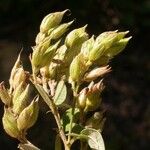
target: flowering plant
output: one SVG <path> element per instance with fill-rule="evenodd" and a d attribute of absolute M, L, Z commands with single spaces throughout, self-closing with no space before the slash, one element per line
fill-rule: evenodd
<path fill-rule="evenodd" d="M 35 46 L 32 47 L 33 51 L 30 57 L 32 73 L 25 71 L 21 62 L 21 52 L 19 55 L 12 69 L 9 81 L 9 89 L 5 87 L 4 82 L 1 82 L 0 87 L 0 97 L 4 105 L 4 114 L 2 119 L 3 127 L 7 134 L 14 138 L 18 139 L 20 143 L 18 147 L 22 150 L 37 150 L 39 149 L 27 140 L 26 136 L 28 129 L 34 125 L 38 117 L 39 107 L 38 101 L 40 96 L 48 106 L 56 121 L 58 131 L 56 134 L 55 150 L 61 150 L 63 145 L 65 150 L 70 150 L 73 143 L 79 140 L 80 142 L 80 149 L 85 150 L 89 147 L 96 150 L 104 150 L 105 148 L 101 132 L 102 132 L 104 123 L 106 119 L 103 115 L 103 111 L 99 109 L 101 105 L 102 99 L 101 93 L 104 91 L 103 77 L 112 70 L 111 69 L 108 64 L 110 60 L 124 49 L 131 37 L 125 38 L 128 31 L 124 32 L 112 31 L 105 32 L 96 37 L 93 34 L 90 38 L 86 31 L 86 26 L 75 29 L 69 32 L 69 28 L 73 23 L 73 21 L 65 23 L 61 23 L 64 15 L 69 11 L 67 10 L 64 11 L 51 13 L 44 18 L 41 23 L 39 32 L 36 37 Z M 30 90 L 31 92 L 31 86 L 35 87 L 37 94 L 32 101 L 29 100 Z M 91 116 L 87 117 L 90 111 Z M 59 111 L 63 108 L 62 113 Z"/>

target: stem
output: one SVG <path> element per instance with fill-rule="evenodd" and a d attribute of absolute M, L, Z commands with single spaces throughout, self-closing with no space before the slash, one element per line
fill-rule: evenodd
<path fill-rule="evenodd" d="M 52 113 L 53 114 L 56 121 L 56 123 L 58 127 L 60 136 L 63 142 L 65 149 L 66 150 L 70 150 L 70 147 L 68 143 L 67 142 L 66 136 L 62 127 L 62 126 L 59 113 L 57 108 L 53 101 L 49 96 L 44 90 L 42 86 L 37 84 L 35 84 L 33 83 L 36 88 L 45 102 L 49 107 Z"/>
<path fill-rule="evenodd" d="M 79 86 L 80 85 L 75 86 L 75 85 L 72 86 L 73 92 L 73 97 L 74 95 L 73 99 L 73 103 L 71 115 L 72 116 L 70 122 L 69 130 L 68 139 L 68 143 L 70 144 L 71 139 L 71 135 L 70 135 L 72 131 L 72 127 L 74 118 L 75 107 L 77 95 L 78 90 Z"/>

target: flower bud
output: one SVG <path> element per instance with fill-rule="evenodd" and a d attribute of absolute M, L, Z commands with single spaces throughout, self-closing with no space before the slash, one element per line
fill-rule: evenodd
<path fill-rule="evenodd" d="M 45 46 L 47 47 L 39 47 L 33 51 L 31 63 L 32 63 L 32 67 L 33 71 L 35 74 L 39 72 L 37 71 L 41 70 L 39 69 L 49 64 L 53 58 L 57 49 L 58 45 L 59 45 L 60 41 L 57 42 L 53 45 L 49 47 Z"/>
<path fill-rule="evenodd" d="M 25 85 L 22 81 L 17 88 L 16 86 L 16 88 L 13 93 L 13 100 L 12 98 L 13 104 L 14 104 L 18 97 L 22 94 L 25 89 L 26 85 L 25 87 L 26 83 Z"/>
<path fill-rule="evenodd" d="M 93 111 L 97 109 L 100 105 L 101 103 L 100 92 L 93 92 L 95 93 L 91 93 L 87 95 L 86 104 L 86 106 L 84 110 L 85 112 L 89 111 Z"/>
<path fill-rule="evenodd" d="M 65 43 L 67 47 L 73 49 L 71 48 L 77 47 L 81 47 L 82 43 L 88 39 L 88 35 L 85 31 L 85 30 L 87 26 L 82 27 L 77 29 L 75 29 L 68 34 L 66 38 Z"/>
<path fill-rule="evenodd" d="M 106 53 L 108 57 L 109 56 L 111 58 L 112 58 L 116 55 L 117 55 L 124 49 L 131 38 L 131 37 L 127 38 L 122 39 L 114 44 L 113 46 L 108 49 Z"/>
<path fill-rule="evenodd" d="M 1 82 L 0 85 L 0 98 L 5 105 L 10 106 L 11 102 L 11 98 L 7 90 L 4 85 L 4 82 Z"/>
<path fill-rule="evenodd" d="M 94 45 L 94 36 L 92 36 L 92 37 L 83 43 L 81 49 L 81 53 L 85 56 L 83 57 L 88 58 L 89 54 L 92 49 Z"/>
<path fill-rule="evenodd" d="M 84 74 L 88 68 L 88 66 L 86 66 L 86 61 L 84 59 L 82 54 L 81 53 L 75 57 L 72 62 L 70 66 L 70 71 L 69 69 L 70 73 L 70 76 L 69 77 L 71 82 L 74 81 L 75 82 L 79 82 L 82 78 Z"/>
<path fill-rule="evenodd" d="M 17 127 L 17 122 L 14 115 L 13 114 L 10 109 L 5 108 L 4 110 L 4 114 L 2 119 L 3 127 L 7 134 L 11 136 L 11 137 L 18 138 L 20 134 L 20 133 Z"/>
<path fill-rule="evenodd" d="M 13 112 L 16 114 L 20 114 L 22 111 L 27 105 L 29 94 L 29 83 L 23 92 L 22 92 L 20 96 L 19 96 L 15 99 L 13 99 Z"/>
<path fill-rule="evenodd" d="M 77 101 L 77 107 L 80 109 L 84 110 L 84 109 L 86 105 L 86 100 L 87 96 L 88 88 L 84 88 L 79 94 Z"/>
<path fill-rule="evenodd" d="M 62 24 L 54 29 L 51 33 L 50 35 L 51 39 L 55 40 L 60 38 L 68 29 L 68 28 L 73 22 L 72 20 L 71 22 Z"/>
<path fill-rule="evenodd" d="M 21 67 L 17 69 L 14 75 L 13 82 L 13 88 L 15 89 L 19 86 L 22 81 L 23 83 L 26 82 L 28 75 L 29 74 L 25 71 L 24 71 L 23 67 Z"/>
<path fill-rule="evenodd" d="M 93 62 L 99 59 L 104 53 L 105 49 L 104 45 L 98 43 L 94 43 L 94 45 L 92 49 L 89 54 L 88 59 L 89 61 Z"/>
<path fill-rule="evenodd" d="M 59 12 L 51 13 L 44 18 L 41 23 L 40 28 L 40 32 L 45 33 L 51 28 L 55 27 L 59 25 L 64 15 L 68 10 L 63 10 L 65 11 Z"/>
<path fill-rule="evenodd" d="M 36 44 L 39 44 L 44 41 L 44 40 L 46 36 L 44 33 L 39 32 L 37 35 L 35 40 Z"/>
<path fill-rule="evenodd" d="M 19 54 L 17 59 L 11 71 L 11 73 L 9 81 L 10 86 L 13 87 L 14 77 L 15 73 L 16 75 L 16 71 L 19 67 L 20 68 L 21 65 L 20 54 Z"/>
<path fill-rule="evenodd" d="M 31 127 L 33 126 L 37 119 L 39 110 L 38 101 L 39 97 L 36 98 L 36 99 L 32 101 L 30 105 L 23 110 L 20 114 L 17 120 L 17 126 L 20 131 L 22 130 L 26 130 Z"/>
<path fill-rule="evenodd" d="M 96 68 L 85 74 L 84 79 L 83 80 L 87 82 L 88 82 L 92 81 L 101 76 L 101 77 L 107 73 L 108 73 L 112 70 L 111 69 L 107 64 L 107 66 Z"/>
<path fill-rule="evenodd" d="M 110 60 L 111 59 L 107 56 L 103 55 L 101 57 L 97 59 L 94 63 L 99 66 L 104 66 L 108 64 Z"/>

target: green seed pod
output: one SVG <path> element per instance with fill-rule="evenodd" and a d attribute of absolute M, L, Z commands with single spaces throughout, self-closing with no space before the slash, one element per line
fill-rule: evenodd
<path fill-rule="evenodd" d="M 44 40 L 46 36 L 44 33 L 39 32 L 37 35 L 35 40 L 36 44 L 39 44 L 44 41 Z"/>
<path fill-rule="evenodd" d="M 17 59 L 11 71 L 11 73 L 9 81 L 10 86 L 13 87 L 14 79 L 15 73 L 16 75 L 16 71 L 19 67 L 20 68 L 21 65 L 20 54 L 19 54 Z"/>
<path fill-rule="evenodd" d="M 129 38 L 125 38 L 120 40 L 120 41 L 117 42 L 111 47 L 106 51 L 106 55 L 111 58 L 112 58 L 117 55 L 121 52 L 124 50 L 122 49 L 124 49 L 131 38 L 130 36 Z"/>
<path fill-rule="evenodd" d="M 64 15 L 68 10 L 63 10 L 65 11 L 59 12 L 51 13 L 44 18 L 41 23 L 40 28 L 40 32 L 45 33 L 50 29 L 55 27 L 59 25 Z"/>
<path fill-rule="evenodd" d="M 38 101 L 39 97 L 36 98 L 36 99 L 32 101 L 30 105 L 23 110 L 20 114 L 17 120 L 17 126 L 20 131 L 22 130 L 26 130 L 34 125 L 37 119 L 39 110 Z"/>
<path fill-rule="evenodd" d="M 14 75 L 13 84 L 14 91 L 18 86 L 19 86 L 21 82 L 25 83 L 27 79 L 27 72 L 24 71 L 23 67 L 21 67 L 17 69 Z"/>
<path fill-rule="evenodd" d="M 14 105 L 15 102 L 18 98 L 23 92 L 25 90 L 26 84 L 25 84 L 22 82 L 21 82 L 18 87 L 14 90 L 13 95 L 13 99 L 12 100 Z"/>
<path fill-rule="evenodd" d="M 25 107 L 27 106 L 29 94 L 29 83 L 23 92 L 22 92 L 20 96 L 19 96 L 15 99 L 13 99 L 13 112 L 16 114 L 20 114 Z"/>
<path fill-rule="evenodd" d="M 88 58 L 89 61 L 93 62 L 97 60 L 104 54 L 105 50 L 105 49 L 104 45 L 96 43 L 95 42 L 93 48 L 90 52 Z"/>
<path fill-rule="evenodd" d="M 100 92 L 96 92 L 92 93 L 89 93 L 87 96 L 86 102 L 86 106 L 84 110 L 85 112 L 92 111 L 96 110 L 100 105 L 101 103 Z"/>
<path fill-rule="evenodd" d="M 65 46 L 66 44 L 67 48 L 73 49 L 71 48 L 77 47 L 81 47 L 82 43 L 88 39 L 88 35 L 85 31 L 85 30 L 87 26 L 86 24 L 86 26 L 76 29 L 75 29 L 68 34 L 65 41 Z"/>
<path fill-rule="evenodd" d="M 11 102 L 11 98 L 7 90 L 4 85 L 4 82 L 1 82 L 0 85 L 0 98 L 5 105 L 10 106 Z"/>
<path fill-rule="evenodd" d="M 92 49 L 94 45 L 94 36 L 92 36 L 92 37 L 83 43 L 81 49 L 81 53 L 85 56 L 83 57 L 88 58 L 89 54 Z"/>
<path fill-rule="evenodd" d="M 74 22 L 72 20 L 71 22 L 62 24 L 54 29 L 51 33 L 50 36 L 50 38 L 54 40 L 58 39 L 67 31 L 69 26 Z"/>
<path fill-rule="evenodd" d="M 87 96 L 88 88 L 84 88 L 79 94 L 77 101 L 77 106 L 79 109 L 84 110 L 84 109 L 86 105 L 86 100 Z"/>
<path fill-rule="evenodd" d="M 57 42 L 53 45 L 49 47 L 45 46 L 47 47 L 43 47 L 44 45 L 41 47 L 35 48 L 35 50 L 33 51 L 31 63 L 32 63 L 32 68 L 34 73 L 37 74 L 39 72 L 40 68 L 41 68 L 49 64 L 50 64 L 50 63 L 54 56 L 58 46 L 60 42 L 59 40 L 58 42 Z"/>
<path fill-rule="evenodd" d="M 2 119 L 3 127 L 7 134 L 14 138 L 18 138 L 20 134 L 20 133 L 17 127 L 17 122 L 15 118 L 13 113 L 12 113 L 10 109 L 5 108 L 4 110 L 4 114 Z"/>
<path fill-rule="evenodd" d="M 88 68 L 88 66 L 86 66 L 86 61 L 84 59 L 83 54 L 80 53 L 80 54 L 75 57 L 72 62 L 70 66 L 70 68 L 69 72 L 70 70 L 69 77 L 70 82 L 74 81 L 75 82 L 79 82 L 82 78 L 84 74 Z"/>

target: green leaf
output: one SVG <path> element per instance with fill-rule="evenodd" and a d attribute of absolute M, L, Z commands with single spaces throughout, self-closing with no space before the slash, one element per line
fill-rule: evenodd
<path fill-rule="evenodd" d="M 73 116 L 72 115 L 72 108 L 68 108 L 70 109 L 67 109 L 65 113 L 63 114 L 62 119 L 62 121 L 61 119 L 65 132 L 68 132 L 69 131 L 70 121 Z M 74 117 L 73 124 L 72 123 L 73 129 L 77 124 L 76 123 L 79 118 L 79 109 L 76 108 L 74 113 Z"/>
<path fill-rule="evenodd" d="M 54 97 L 54 102 L 56 105 L 60 105 L 65 101 L 67 94 L 67 89 L 65 84 L 63 80 L 62 80 L 60 81 L 59 81 L 58 85 L 57 85 Z"/>
<path fill-rule="evenodd" d="M 52 106 L 52 101 L 51 103 L 52 100 L 50 98 L 41 85 L 37 84 L 34 84 L 35 87 L 43 99 L 50 108 L 54 108 Z"/>
<path fill-rule="evenodd" d="M 55 150 L 62 150 L 62 146 L 61 139 L 59 135 L 60 134 L 57 134 L 55 140 Z"/>
<path fill-rule="evenodd" d="M 104 142 L 100 132 L 99 132 L 96 130 L 91 128 L 87 128 L 87 129 L 82 130 L 80 134 L 86 136 L 87 136 L 87 140 L 88 144 L 89 145 L 91 149 L 96 150 L 105 150 Z"/>

